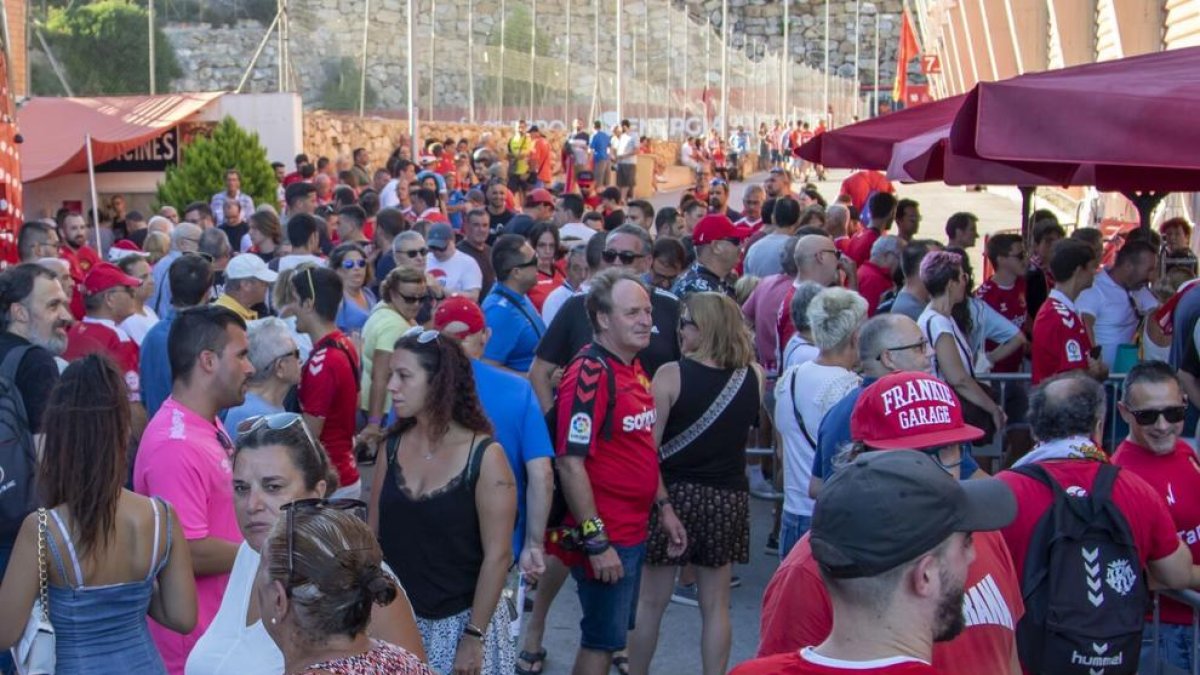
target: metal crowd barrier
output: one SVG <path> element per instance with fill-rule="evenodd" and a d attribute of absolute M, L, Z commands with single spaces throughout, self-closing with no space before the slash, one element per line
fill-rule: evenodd
<path fill-rule="evenodd" d="M 1123 421 L 1120 417 L 1116 403 L 1123 396 L 1125 373 L 1110 375 L 1104 382 L 1107 398 L 1107 418 L 1105 422 L 1105 439 L 1104 447 L 1111 452 L 1125 435 Z M 1031 390 L 1031 373 L 987 373 L 977 375 L 976 379 L 991 386 L 996 399 L 1003 408 L 1010 387 L 1024 387 L 1026 395 L 1026 404 Z M 985 446 L 977 446 L 972 449 L 972 454 L 978 457 L 1000 458 L 1004 456 L 1004 440 L 1008 430 L 1029 428 L 1023 414 L 1018 416 L 1021 421 L 1008 423 L 994 435 L 992 443 Z"/>
<path fill-rule="evenodd" d="M 1200 675 L 1200 654 L 1196 651 L 1200 644 L 1200 593 L 1193 590 L 1164 590 L 1153 593 L 1153 615 L 1151 632 L 1153 641 L 1153 662 L 1155 675 L 1171 675 L 1185 671 L 1169 666 L 1160 657 L 1160 648 L 1159 639 L 1161 626 L 1160 611 L 1160 601 L 1163 595 L 1190 607 L 1192 611 L 1192 667 L 1190 672 L 1194 675 Z"/>

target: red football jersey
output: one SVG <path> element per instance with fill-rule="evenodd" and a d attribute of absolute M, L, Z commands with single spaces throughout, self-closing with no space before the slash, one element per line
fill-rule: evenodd
<path fill-rule="evenodd" d="M 990 278 L 977 288 L 976 296 L 1010 321 L 1025 334 L 1027 338 L 1031 337 L 1031 323 L 1028 319 L 1028 310 L 1026 296 L 1026 282 L 1023 276 L 1017 278 L 1013 284 L 1007 288 L 995 282 L 994 277 Z M 993 365 L 993 372 L 1010 373 L 1019 371 L 1024 355 L 1023 351 L 1018 351 L 1000 362 Z M 1000 345 L 988 340 L 984 346 L 988 352 Z"/>
<path fill-rule="evenodd" d="M 1070 300 L 1058 290 L 1053 290 L 1039 310 L 1033 325 L 1032 375 L 1031 382 L 1036 385 L 1043 379 L 1069 370 L 1086 368 L 1092 345 L 1083 321 Z"/>
<path fill-rule="evenodd" d="M 89 354 L 98 353 L 108 356 L 121 372 L 127 386 L 130 401 L 139 402 L 141 393 L 139 364 L 140 354 L 138 346 L 134 340 L 110 320 L 86 317 L 72 325 L 68 331 L 68 342 L 62 358 L 68 361 L 73 361 Z"/>
<path fill-rule="evenodd" d="M 316 343 L 302 371 L 298 394 L 301 409 L 306 414 L 325 419 L 319 439 L 338 473 L 339 483 L 343 486 L 351 486 L 360 479 L 353 451 L 353 437 L 355 432 L 358 396 L 359 357 L 352 342 L 341 330 L 335 330 Z"/>

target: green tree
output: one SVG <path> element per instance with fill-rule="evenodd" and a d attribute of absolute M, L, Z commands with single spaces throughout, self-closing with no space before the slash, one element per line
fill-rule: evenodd
<path fill-rule="evenodd" d="M 506 17 L 502 39 L 505 50 L 510 53 L 529 55 L 532 44 L 536 46 L 536 56 L 541 60 L 550 54 L 553 36 L 549 29 L 539 26 L 535 42 L 533 17 L 529 9 L 522 5 L 510 5 Z M 518 72 L 513 72 L 513 66 L 509 65 L 505 72 L 504 83 L 503 106 L 528 105 L 530 95 L 528 66 L 526 61 L 525 68 Z M 533 95 L 535 101 L 544 101 L 554 84 L 560 91 L 563 83 L 540 83 L 535 83 Z M 499 96 L 500 78 L 495 76 L 489 76 L 484 91 L 489 91 L 493 97 Z M 497 31 L 488 37 L 488 46 L 498 47 L 501 43 L 501 33 Z"/>
<path fill-rule="evenodd" d="M 324 77 L 318 99 L 321 108 L 333 111 L 358 111 L 361 80 L 361 69 L 358 61 L 350 56 L 338 59 L 326 61 L 323 65 Z M 365 108 L 370 109 L 376 105 L 379 96 L 368 81 L 365 89 L 364 102 Z"/>
<path fill-rule="evenodd" d="M 183 148 L 179 166 L 167 168 L 164 181 L 158 185 L 157 195 L 159 205 L 173 205 L 180 209 L 189 203 L 196 201 L 208 202 L 213 195 L 225 188 L 224 176 L 227 169 L 237 169 L 241 177 L 241 191 L 251 196 L 256 204 L 275 204 L 277 185 L 274 173 L 257 133 L 249 133 L 228 116 L 215 127 L 210 137 L 197 137 L 193 143 Z"/>
<path fill-rule="evenodd" d="M 49 47 L 63 68 L 66 78 L 75 95 L 133 94 L 147 93 L 149 89 L 148 17 L 144 7 L 122 0 L 102 0 L 91 4 L 73 4 L 65 9 L 49 9 L 48 18 L 41 31 Z M 156 91 L 167 91 L 172 80 L 181 76 L 182 72 L 169 42 L 161 30 L 156 29 Z M 49 91 L 37 90 L 37 94 L 64 95 L 56 77 L 44 72 L 34 72 L 33 83 L 50 87 Z M 35 69 L 48 69 L 48 64 L 34 60 Z"/>

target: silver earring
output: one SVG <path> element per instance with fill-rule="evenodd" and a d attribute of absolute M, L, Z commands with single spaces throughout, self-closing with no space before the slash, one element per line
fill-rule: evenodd
<path fill-rule="evenodd" d="M 278 622 L 277 618 L 273 617 L 272 617 L 270 621 L 272 625 L 274 625 L 278 623 Z"/>

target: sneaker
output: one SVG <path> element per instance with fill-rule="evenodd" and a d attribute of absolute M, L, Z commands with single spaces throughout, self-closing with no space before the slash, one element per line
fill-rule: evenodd
<path fill-rule="evenodd" d="M 671 597 L 671 601 L 679 604 L 696 607 L 699 607 L 697 586 L 694 584 L 676 584 Z"/>
<path fill-rule="evenodd" d="M 753 497 L 764 500 L 777 500 L 781 495 L 772 484 L 764 479 L 752 481 L 750 485 L 750 493 Z"/>
<path fill-rule="evenodd" d="M 730 588 L 733 589 L 738 588 L 742 586 L 742 580 L 739 575 L 734 575 L 731 577 Z"/>
<path fill-rule="evenodd" d="M 779 554 L 779 542 L 777 534 L 772 533 L 768 537 L 764 552 L 769 555 L 778 556 Z"/>

